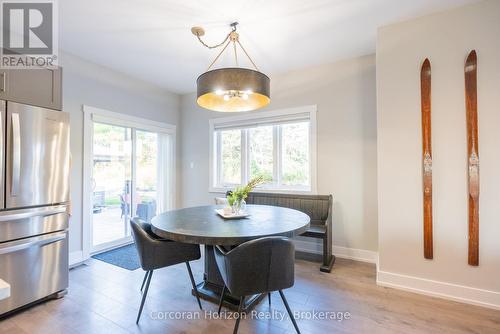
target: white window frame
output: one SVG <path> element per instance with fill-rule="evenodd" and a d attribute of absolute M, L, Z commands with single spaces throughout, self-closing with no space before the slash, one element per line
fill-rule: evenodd
<path fill-rule="evenodd" d="M 254 124 L 290 121 L 301 115 L 308 115 L 304 117 L 309 119 L 309 151 L 310 189 L 304 190 L 292 187 L 286 188 L 274 188 L 270 187 L 262 188 L 256 188 L 256 192 L 265 192 L 317 194 L 317 125 L 316 121 L 317 105 L 311 105 L 299 107 L 275 110 L 271 111 L 261 111 L 249 113 L 242 115 L 215 118 L 209 120 L 209 192 L 216 193 L 223 193 L 234 188 L 238 184 L 226 184 L 221 187 L 218 183 L 221 178 L 219 166 L 221 165 L 220 145 L 221 145 L 220 134 L 217 129 L 223 127 L 243 127 L 250 126 Z M 241 149 L 242 159 L 241 172 L 243 182 L 248 178 L 248 155 L 246 142 L 248 141 L 248 130 L 244 129 L 242 132 L 242 145 Z M 280 175 L 281 168 L 278 164 L 282 161 L 278 155 L 280 150 L 273 150 L 273 161 L 274 175 Z M 273 131 L 274 147 L 281 147 L 280 127 L 274 126 Z M 214 139 L 216 135 L 219 136 L 219 140 Z M 213 146 L 217 143 L 217 147 Z"/>
<path fill-rule="evenodd" d="M 166 123 L 145 119 L 94 107 L 83 105 L 84 130 L 83 135 L 83 184 L 82 207 L 82 255 L 83 261 L 89 259 L 92 253 L 97 250 L 93 249 L 92 240 L 92 208 L 93 204 L 90 194 L 92 194 L 92 187 L 91 183 L 93 175 L 93 126 L 94 122 L 104 123 L 141 130 L 168 134 L 172 137 L 170 156 L 170 162 L 168 168 L 169 172 L 168 179 L 170 191 L 169 192 L 169 207 L 175 208 L 176 181 L 176 126 Z M 132 237 L 128 236 L 121 240 L 104 245 L 99 251 L 115 248 L 127 243 L 132 242 Z M 134 145 L 132 148 L 132 155 L 136 154 Z M 131 176 L 135 181 L 135 175 Z M 136 131 L 132 131 L 133 136 Z"/>

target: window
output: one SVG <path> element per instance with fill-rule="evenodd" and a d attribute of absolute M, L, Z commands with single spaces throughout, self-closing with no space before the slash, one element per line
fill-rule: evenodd
<path fill-rule="evenodd" d="M 274 126 L 262 126 L 248 129 L 249 145 L 249 167 L 250 179 L 258 175 L 263 175 L 270 179 L 275 180 L 274 175 L 274 170 L 273 155 L 274 149 L 273 145 L 274 139 Z"/>
<path fill-rule="evenodd" d="M 298 123 L 285 124 L 281 126 L 281 132 L 282 169 L 281 179 L 283 185 L 296 185 L 305 186 L 309 185 L 309 150 L 308 139 L 309 122 L 302 122 Z"/>
<path fill-rule="evenodd" d="M 316 106 L 277 111 L 262 112 L 240 116 L 218 118 L 210 121 L 211 137 L 211 191 L 224 191 L 246 183 L 256 175 L 265 175 L 270 181 L 259 189 L 267 191 L 284 191 L 315 192 L 315 150 L 316 144 L 315 125 L 315 118 Z"/>
<path fill-rule="evenodd" d="M 241 130 L 228 130 L 226 131 L 220 132 L 221 152 L 220 151 L 221 160 L 223 163 L 221 170 L 221 182 L 225 184 L 239 184 L 241 181 L 241 136 Z"/>

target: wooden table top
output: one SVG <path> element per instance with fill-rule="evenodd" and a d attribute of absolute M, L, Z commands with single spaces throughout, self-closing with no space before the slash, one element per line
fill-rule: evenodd
<path fill-rule="evenodd" d="M 304 233 L 309 226 L 310 220 L 309 216 L 299 211 L 280 207 L 261 205 L 247 205 L 246 210 L 251 216 L 241 219 L 223 219 L 214 210 L 224 207 L 220 205 L 210 205 L 180 209 L 167 212 L 154 217 L 151 222 L 152 226 L 152 231 L 160 237 L 180 242 L 210 245 L 235 245 L 258 238 L 277 235 L 291 237 Z"/>

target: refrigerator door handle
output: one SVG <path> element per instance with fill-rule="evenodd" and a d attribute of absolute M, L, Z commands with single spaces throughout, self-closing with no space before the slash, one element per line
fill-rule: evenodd
<path fill-rule="evenodd" d="M 11 117 L 12 121 L 12 132 L 13 136 L 12 141 L 13 148 L 12 159 L 12 175 L 11 192 L 11 196 L 17 196 L 19 189 L 20 178 L 21 166 L 21 141 L 20 126 L 19 113 L 12 113 Z"/>
<path fill-rule="evenodd" d="M 0 109 L 0 158 L 0 178 L 3 178 L 4 176 L 4 165 L 3 154 L 4 154 L 3 150 L 4 144 L 3 139 L 4 135 L 3 130 L 2 115 L 4 110 Z M 3 203 L 3 196 L 1 196 L 2 203 L 0 203 L 0 207 L 3 208 L 4 208 Z M 2 185 L 2 189 L 3 187 L 3 180 L 0 184 Z"/>
<path fill-rule="evenodd" d="M 6 147 L 5 149 L 6 125 L 6 101 L 0 99 L 0 191 L 0 209 L 5 209 L 5 170 L 6 168 L 5 161 Z"/>
<path fill-rule="evenodd" d="M 3 72 L 0 74 L 2 78 L 1 83 L 2 81 L 2 84 L 0 88 L 0 92 L 6 92 L 7 88 L 6 90 L 6 72 Z"/>
<path fill-rule="evenodd" d="M 46 209 L 34 211 L 25 212 L 17 213 L 12 213 L 0 214 L 0 222 L 18 220 L 34 217 L 41 216 L 48 216 L 67 212 L 67 208 L 64 206 L 60 207 L 51 209 Z"/>
<path fill-rule="evenodd" d="M 26 249 L 35 246 L 42 246 L 56 242 L 62 240 L 66 238 L 66 231 L 62 232 L 59 232 L 55 234 L 51 235 L 45 235 L 29 238 L 26 240 L 21 240 L 9 242 L 5 243 L 0 246 L 0 255 L 3 254 L 11 253 Z"/>

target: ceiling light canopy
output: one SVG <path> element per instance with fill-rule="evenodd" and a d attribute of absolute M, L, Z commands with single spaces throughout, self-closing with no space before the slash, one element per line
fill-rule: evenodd
<path fill-rule="evenodd" d="M 237 22 L 231 24 L 232 30 L 226 37 L 224 41 L 214 46 L 210 46 L 203 42 L 201 38 L 205 33 L 202 27 L 194 27 L 190 30 L 199 40 L 204 46 L 211 49 L 223 46 L 220 52 L 210 65 L 205 73 L 201 74 L 197 80 L 197 102 L 199 106 L 210 110 L 222 112 L 241 112 L 255 110 L 264 107 L 270 103 L 270 79 L 264 74 L 260 72 L 255 64 L 241 44 L 239 40 L 239 35 L 236 31 Z M 231 43 L 233 45 L 236 67 L 223 68 L 210 70 Z M 255 69 L 251 69 L 238 67 L 238 60 L 237 47 L 238 45 L 250 61 Z"/>

